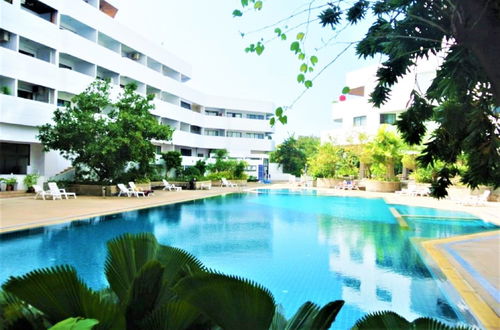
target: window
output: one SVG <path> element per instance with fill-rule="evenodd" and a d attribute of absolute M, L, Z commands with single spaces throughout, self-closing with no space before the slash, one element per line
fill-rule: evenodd
<path fill-rule="evenodd" d="M 74 69 L 70 66 L 62 63 L 59 63 L 59 68 L 70 69 L 68 70 L 72 70 Z"/>
<path fill-rule="evenodd" d="M 219 136 L 221 135 L 219 130 L 207 129 L 205 129 L 205 135 L 212 136 Z"/>
<path fill-rule="evenodd" d="M 396 120 L 396 114 L 380 114 L 380 124 L 388 124 L 392 125 L 395 124 Z"/>
<path fill-rule="evenodd" d="M 65 107 L 70 105 L 70 101 L 65 100 L 61 99 L 57 99 L 57 106 L 60 107 Z"/>
<path fill-rule="evenodd" d="M 162 150 L 161 151 L 161 146 L 155 146 L 155 153 L 157 154 L 161 154 Z"/>
<path fill-rule="evenodd" d="M 390 291 L 382 289 L 378 287 L 376 289 L 376 295 L 379 301 L 391 302 L 392 300 L 392 295 Z"/>
<path fill-rule="evenodd" d="M 187 149 L 181 148 L 180 151 L 182 156 L 192 156 L 192 151 L 191 149 Z"/>
<path fill-rule="evenodd" d="M 343 121 L 343 119 L 334 119 L 333 123 L 333 127 L 334 129 L 338 129 L 342 127 Z"/>
<path fill-rule="evenodd" d="M 353 120 L 353 126 L 358 127 L 367 125 L 366 124 L 366 116 L 361 116 L 357 117 L 354 117 Z"/>
<path fill-rule="evenodd" d="M 242 118 L 242 114 L 241 113 L 227 112 L 227 117 L 240 118 Z"/>
<path fill-rule="evenodd" d="M 30 165 L 30 144 L 0 143 L 0 174 L 27 174 L 27 166 Z"/>
<path fill-rule="evenodd" d="M 220 113 L 217 111 L 206 110 L 205 113 L 206 115 L 211 116 L 220 116 Z"/>
<path fill-rule="evenodd" d="M 191 104 L 187 102 L 183 101 L 180 102 L 181 107 L 187 109 L 191 110 Z"/>
<path fill-rule="evenodd" d="M 25 50 L 19 49 L 19 53 L 32 57 L 35 57 L 34 53 L 29 52 Z"/>
<path fill-rule="evenodd" d="M 246 133 L 245 136 L 247 138 L 260 139 L 264 139 L 264 134 L 262 133 Z"/>
<path fill-rule="evenodd" d="M 195 126 L 192 125 L 190 128 L 190 132 L 196 134 L 201 134 L 201 127 Z"/>
<path fill-rule="evenodd" d="M 247 118 L 251 119 L 255 119 L 262 120 L 264 119 L 264 115 L 251 114 L 247 114 Z"/>
<path fill-rule="evenodd" d="M 240 138 L 242 137 L 242 133 L 240 132 L 236 132 L 228 131 L 227 133 L 227 137 L 235 137 Z"/>
<path fill-rule="evenodd" d="M 199 153 L 198 152 L 197 157 L 201 157 L 199 158 L 205 157 L 203 153 Z"/>
<path fill-rule="evenodd" d="M 22 90 L 18 90 L 18 97 L 32 100 L 34 99 L 33 96 L 33 92 L 31 91 Z"/>

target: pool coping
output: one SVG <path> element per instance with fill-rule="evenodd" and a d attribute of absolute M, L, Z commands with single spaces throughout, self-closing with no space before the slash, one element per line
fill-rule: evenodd
<path fill-rule="evenodd" d="M 452 253 L 448 255 L 444 252 L 449 249 L 450 244 L 456 244 L 460 242 L 469 242 L 481 238 L 499 235 L 500 229 L 490 231 L 472 234 L 456 236 L 439 239 L 430 239 L 424 240 L 418 243 L 422 248 L 435 266 L 429 265 L 427 258 L 423 259 L 432 269 L 434 273 L 438 270 L 456 292 L 468 308 L 470 312 L 479 325 L 487 329 L 498 329 L 500 323 L 500 319 L 492 308 L 471 285 L 452 262 L 451 258 L 456 258 Z M 484 285 L 484 279 L 475 269 L 465 266 L 460 260 L 455 259 L 475 282 L 480 285 Z"/>

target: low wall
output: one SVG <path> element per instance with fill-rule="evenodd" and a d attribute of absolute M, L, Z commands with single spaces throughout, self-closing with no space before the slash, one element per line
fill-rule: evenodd
<path fill-rule="evenodd" d="M 74 192 L 78 195 L 97 196 L 103 196 L 103 186 L 105 190 L 105 196 L 115 196 L 120 191 L 116 185 L 102 185 L 80 184 L 69 184 L 66 190 L 69 192 Z M 136 183 L 136 187 L 140 190 L 151 190 L 151 183 Z"/>
<path fill-rule="evenodd" d="M 246 186 L 247 184 L 247 180 L 228 180 L 228 181 L 237 185 L 238 186 Z M 212 180 L 211 182 L 213 187 L 221 187 L 222 185 L 222 181 L 220 180 Z"/>
<path fill-rule="evenodd" d="M 401 182 L 383 181 L 370 180 L 366 180 L 365 183 L 366 191 L 379 192 L 393 192 L 397 191 L 401 189 Z"/>
<path fill-rule="evenodd" d="M 168 183 L 173 184 L 176 186 L 181 187 L 183 188 L 181 189 L 189 189 L 190 187 L 190 182 L 186 182 L 182 181 L 183 182 L 177 181 L 168 181 Z M 196 190 L 200 190 L 202 189 L 202 185 L 211 184 L 211 186 L 213 186 L 212 181 L 208 181 L 196 181 L 195 188 Z"/>

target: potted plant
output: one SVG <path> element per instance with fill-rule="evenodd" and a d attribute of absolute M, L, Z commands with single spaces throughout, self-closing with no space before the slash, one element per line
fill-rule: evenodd
<path fill-rule="evenodd" d="M 38 178 L 39 180 L 40 175 L 36 174 L 27 174 L 24 179 L 23 182 L 24 184 L 27 188 L 27 192 L 29 193 L 33 193 L 34 191 L 34 190 L 33 186 L 37 184 Z"/>
<path fill-rule="evenodd" d="M 11 178 L 5 180 L 6 186 L 6 191 L 14 191 L 16 187 L 15 187 L 17 183 L 17 179 L 15 177 L 11 177 Z"/>

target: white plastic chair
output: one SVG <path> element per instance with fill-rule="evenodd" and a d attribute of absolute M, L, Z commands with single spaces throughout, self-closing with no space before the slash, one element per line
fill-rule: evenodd
<path fill-rule="evenodd" d="M 41 196 L 44 201 L 46 196 L 51 196 L 50 191 L 47 191 L 43 190 L 41 186 L 37 185 L 33 185 L 34 190 L 36 194 L 34 199 L 37 199 L 39 195 L 40 196 Z"/>
<path fill-rule="evenodd" d="M 68 195 L 69 196 L 73 196 L 76 200 L 76 193 L 72 192 L 67 192 L 65 191 L 67 190 L 58 188 L 57 183 L 53 182 L 49 182 L 48 184 L 50 192 L 50 196 L 51 194 L 53 198 L 53 200 L 58 199 L 62 199 L 63 195 L 66 199 L 69 199 Z"/>
<path fill-rule="evenodd" d="M 121 195 L 126 195 L 127 197 L 131 197 L 132 192 L 131 189 L 127 188 L 125 185 L 120 183 L 121 184 L 117 184 L 118 187 L 120 191 L 119 192 L 118 197 L 123 196 Z"/>
<path fill-rule="evenodd" d="M 229 181 L 225 178 L 221 178 L 222 183 L 221 186 L 224 187 L 237 187 L 237 184 L 235 184 Z"/>
<path fill-rule="evenodd" d="M 164 186 L 163 190 L 167 190 L 168 189 L 170 191 L 174 190 L 177 191 L 181 191 L 182 189 L 182 187 L 178 187 L 173 184 L 168 183 L 165 179 L 162 179 L 163 184 Z"/>
<path fill-rule="evenodd" d="M 134 182 L 129 182 L 130 189 L 130 193 L 136 196 L 137 197 L 139 197 L 139 195 L 143 195 L 141 196 L 146 197 L 145 193 L 142 191 L 138 190 Z"/>
<path fill-rule="evenodd" d="M 479 206 L 483 205 L 484 206 L 488 202 L 488 198 L 491 193 L 491 191 L 489 190 L 485 190 L 482 195 L 474 196 L 470 196 L 467 198 L 458 202 L 459 204 L 471 206 Z"/>

